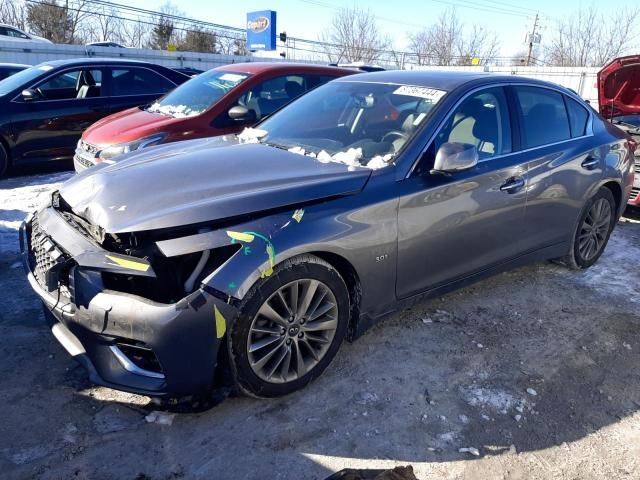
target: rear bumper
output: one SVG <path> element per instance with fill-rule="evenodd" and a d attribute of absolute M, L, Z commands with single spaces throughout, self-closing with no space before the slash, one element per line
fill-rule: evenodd
<path fill-rule="evenodd" d="M 20 230 L 20 239 L 23 261 L 30 285 L 42 301 L 48 313 L 46 317 L 54 335 L 67 351 L 86 368 L 93 383 L 121 390 L 158 397 L 182 397 L 206 392 L 214 386 L 214 377 L 220 345 L 225 337 L 226 325 L 236 314 L 235 308 L 208 291 L 198 290 L 175 304 L 161 304 L 127 293 L 103 290 L 100 272 L 86 269 L 81 265 L 72 265 L 69 275 L 69 286 L 52 290 L 38 282 L 29 254 L 29 223 L 25 221 Z M 143 352 L 142 356 L 131 355 L 132 352 Z"/>

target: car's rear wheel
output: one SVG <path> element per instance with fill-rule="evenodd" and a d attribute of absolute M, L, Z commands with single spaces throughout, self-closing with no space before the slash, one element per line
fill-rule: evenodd
<path fill-rule="evenodd" d="M 616 220 L 616 204 L 612 193 L 607 187 L 602 187 L 586 204 L 580 217 L 573 238 L 569 254 L 562 259 L 563 263 L 572 269 L 582 269 L 589 268 L 599 259 L 607 244 Z"/>
<path fill-rule="evenodd" d="M 240 313 L 233 325 L 229 336 L 231 364 L 236 383 L 244 393 L 262 397 L 273 397 L 287 394 L 304 387 L 323 372 L 335 355 L 347 332 L 350 311 L 347 287 L 339 274 L 330 264 L 315 256 L 305 255 L 288 260 L 275 269 L 273 274 L 259 282 L 248 294 L 240 308 Z"/>

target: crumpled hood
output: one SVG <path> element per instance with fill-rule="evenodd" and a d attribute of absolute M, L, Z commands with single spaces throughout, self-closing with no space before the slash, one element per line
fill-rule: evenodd
<path fill-rule="evenodd" d="M 598 72 L 598 89 L 599 111 L 606 118 L 611 118 L 622 115 L 640 114 L 640 55 L 632 55 L 613 60 Z"/>
<path fill-rule="evenodd" d="M 230 136 L 179 142 L 150 148 L 130 154 L 116 164 L 93 167 L 67 181 L 60 190 L 61 195 L 75 213 L 109 233 L 132 232 L 165 228 L 223 219 L 280 207 L 291 206 L 328 197 L 359 192 L 365 185 L 371 173 L 369 169 L 361 168 L 351 171 L 345 165 L 337 163 L 322 163 L 313 158 L 260 144 L 239 144 Z"/>
<path fill-rule="evenodd" d="M 103 147 L 110 145 L 133 141 L 153 134 L 157 132 L 161 132 L 165 129 L 176 123 L 185 123 L 185 119 L 171 117 L 155 113 L 151 113 L 137 107 L 135 107 L 106 117 L 93 124 L 83 133 L 82 138 L 85 142 Z"/>

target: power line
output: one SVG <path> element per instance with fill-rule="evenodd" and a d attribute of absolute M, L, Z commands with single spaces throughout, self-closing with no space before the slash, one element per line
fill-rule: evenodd
<path fill-rule="evenodd" d="M 537 10 L 512 5 L 508 8 L 490 5 L 476 1 L 466 0 L 429 0 L 429 1 L 446 5 L 488 12 L 513 16 L 524 17 L 528 17 Z M 336 10 L 340 10 L 345 7 L 318 0 L 298 0 L 308 4 Z M 414 24 L 376 15 L 373 16 L 378 19 L 384 21 L 422 28 L 423 25 Z M 528 13 L 516 9 L 522 9 L 530 12 Z M 492 0 L 480 0 L 483 2 L 488 2 Z M 491 2 L 494 3 L 503 3 L 501 2 Z"/>

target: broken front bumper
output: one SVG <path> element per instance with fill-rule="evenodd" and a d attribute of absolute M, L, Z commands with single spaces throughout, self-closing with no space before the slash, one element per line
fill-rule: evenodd
<path fill-rule="evenodd" d="M 160 304 L 135 295 L 103 289 L 101 271 L 122 272 L 123 265 L 136 266 L 140 259 L 131 259 L 133 263 L 105 261 L 101 263 L 98 259 L 113 258 L 113 254 L 104 250 L 66 222 L 52 207 L 39 211 L 36 225 L 38 236 L 33 236 L 34 218 L 29 218 L 20 228 L 20 239 L 23 261 L 29 282 L 50 313 L 47 317 L 54 335 L 70 354 L 87 368 L 92 382 L 117 389 L 154 396 L 178 397 L 207 392 L 213 385 L 219 348 L 227 327 L 227 319 L 232 319 L 236 313 L 235 309 L 213 293 L 200 289 L 175 304 Z"/>

